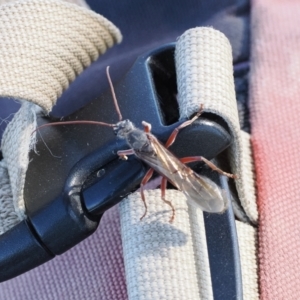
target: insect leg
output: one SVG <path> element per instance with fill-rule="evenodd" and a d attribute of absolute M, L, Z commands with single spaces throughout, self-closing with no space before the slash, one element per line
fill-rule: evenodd
<path fill-rule="evenodd" d="M 176 128 L 175 128 L 167 141 L 165 145 L 166 148 L 169 148 L 175 141 L 178 134 L 180 130 L 190 125 L 191 124 L 202 114 L 203 110 L 203 104 L 201 104 L 200 107 L 199 111 L 197 113 L 192 119 L 185 122 L 180 125 Z"/>
<path fill-rule="evenodd" d="M 151 128 L 152 128 L 151 124 L 146 122 L 147 121 L 142 121 L 142 125 L 144 126 L 144 130 L 146 133 L 150 133 L 151 132 Z"/>
<path fill-rule="evenodd" d="M 132 155 L 134 154 L 134 150 L 133 149 L 129 149 L 127 150 L 121 150 L 117 152 L 117 154 L 121 159 L 125 160 L 129 159 L 127 157 L 127 155 Z"/>
<path fill-rule="evenodd" d="M 238 175 L 232 174 L 225 172 L 219 168 L 211 162 L 205 158 L 201 156 L 191 156 L 193 157 L 188 157 L 180 158 L 180 161 L 183 163 L 187 163 L 199 161 L 202 161 L 212 169 L 212 170 L 217 171 L 217 172 L 230 178 L 236 179 Z"/>
<path fill-rule="evenodd" d="M 150 180 L 153 174 L 154 171 L 151 167 L 147 172 L 143 179 L 142 179 L 140 187 L 141 197 L 145 207 L 145 211 L 143 215 L 140 219 L 141 220 L 146 216 L 147 212 L 147 206 L 143 188 L 146 183 Z"/>
<path fill-rule="evenodd" d="M 169 222 L 172 223 L 175 217 L 175 209 L 171 202 L 172 201 L 170 201 L 166 199 L 165 198 L 165 194 L 167 183 L 167 179 L 166 177 L 162 177 L 161 184 L 161 196 L 162 200 L 170 206 L 172 210 L 172 215 Z"/>

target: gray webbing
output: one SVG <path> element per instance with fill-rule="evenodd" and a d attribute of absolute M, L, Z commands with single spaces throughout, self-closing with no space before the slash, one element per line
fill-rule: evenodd
<path fill-rule="evenodd" d="M 231 160 L 232 172 L 239 176 L 235 181 L 240 200 L 243 208 L 251 221 L 256 225 L 258 216 L 253 174 L 252 170 L 253 168 L 250 145 L 250 138 L 248 134 L 240 130 L 234 86 L 231 47 L 228 40 L 222 33 L 211 28 L 197 28 L 186 31 L 178 40 L 175 54 L 177 67 L 178 81 L 178 100 L 181 111 L 181 118 L 188 117 L 199 109 L 199 103 L 204 104 L 204 110 L 208 112 L 212 112 L 220 116 L 227 122 L 234 140 L 230 150 L 231 154 Z M 214 46 L 208 45 L 210 43 L 214 43 Z"/>
<path fill-rule="evenodd" d="M 122 37 L 119 30 L 109 21 L 102 16 L 78 5 L 58 0 L 24 0 L 10 3 L 0 6 L 0 34 L 1 38 L 0 49 L 0 95 L 20 99 L 21 107 L 5 130 L 1 144 L 3 159 L 1 163 L 2 174 L 9 176 L 0 176 L 0 233 L 3 233 L 25 217 L 24 211 L 23 190 L 28 163 L 28 154 L 35 142 L 32 133 L 36 126 L 35 118 L 37 110 L 42 107 L 46 113 L 51 110 L 57 99 L 75 78 L 79 74 L 109 48 L 121 41 Z M 73 1 L 78 4 L 85 3 L 82 1 Z M 6 184 L 9 180 L 10 188 Z M 4 217 L 8 215 L 12 216 L 10 218 Z M 12 204 L 14 208 L 11 212 Z"/>

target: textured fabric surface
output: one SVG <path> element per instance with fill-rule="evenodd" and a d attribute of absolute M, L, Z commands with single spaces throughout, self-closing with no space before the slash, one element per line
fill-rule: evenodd
<path fill-rule="evenodd" d="M 140 218 L 144 212 L 144 206 L 139 193 L 135 193 L 122 202 L 120 206 L 121 227 L 128 296 L 130 300 L 188 299 L 213 299 L 207 259 L 206 240 L 204 230 L 203 217 L 198 217 L 196 213 L 193 214 L 193 223 L 192 225 L 185 196 L 181 192 L 174 190 L 168 190 L 165 197 L 171 200 L 176 210 L 175 220 L 171 225 L 169 221 L 172 210 L 161 199 L 161 190 L 150 190 L 145 192 L 146 199 L 148 206 L 148 215 L 140 222 Z M 199 239 L 195 243 L 194 236 Z M 200 287 L 204 287 L 204 291 L 200 291 Z"/>
<path fill-rule="evenodd" d="M 89 299 L 94 300 L 98 299 L 105 300 L 126 300 L 127 298 L 122 248 L 120 233 L 120 226 L 118 208 L 115 207 L 105 213 L 98 229 L 93 236 L 85 240 L 81 243 L 64 254 L 57 257 L 45 264 L 16 278 L 0 284 L 0 300 L 30 300 L 34 299 L 43 300 L 78 300 Z"/>
<path fill-rule="evenodd" d="M 241 146 L 240 150 L 242 154 L 241 154 L 245 159 L 241 160 L 240 170 L 243 172 L 244 177 L 246 181 L 243 185 L 243 191 L 247 198 L 248 202 L 246 200 L 246 206 L 248 203 L 247 209 L 243 209 L 245 202 L 240 200 L 236 201 L 233 201 L 233 206 L 236 217 L 240 220 L 244 222 L 249 223 L 249 219 L 253 220 L 247 216 L 257 216 L 256 194 L 255 183 L 255 179 L 254 164 L 252 155 L 251 138 L 250 134 L 246 132 L 241 130 L 240 132 Z"/>
<path fill-rule="evenodd" d="M 0 64 L 1 75 L 0 80 L 0 95 L 33 101 L 49 112 L 59 96 L 80 73 L 116 42 L 121 42 L 121 35 L 118 29 L 105 18 L 77 5 L 57 0 L 25 0 L 7 4 L 0 7 L 0 29 L 2 42 L 0 46 L 1 59 Z"/>
<path fill-rule="evenodd" d="M 3 136 L 1 143 L 1 148 L 3 156 L 3 162 L 7 168 L 6 174 L 8 176 L 11 188 L 14 210 L 18 217 L 18 220 L 25 218 L 25 206 L 23 198 L 23 188 L 25 181 L 25 177 L 29 161 L 28 153 L 32 148 L 35 142 L 34 136 L 32 133 L 36 127 L 36 112 L 37 106 L 32 103 L 24 101 L 21 106 L 21 107 L 7 127 Z M 1 185 L 0 190 L 4 189 Z M 16 224 L 14 223 L 9 225 L 12 226 Z"/>
<path fill-rule="evenodd" d="M 89 7 L 85 1 L 86 0 L 60 0 L 63 1 L 79 5 L 83 7 L 89 8 Z M 19 0 L 0 0 L 0 5 L 14 2 L 21 1 Z"/>
<path fill-rule="evenodd" d="M 203 212 L 200 208 L 192 205 L 188 203 L 188 210 L 191 227 L 191 236 L 193 243 L 194 256 L 198 280 L 200 299 L 213 299 L 213 292 L 209 261 L 207 245 L 205 228 Z M 182 197 L 181 201 L 187 201 L 181 196 Z"/>
<path fill-rule="evenodd" d="M 0 79 L 0 96 L 8 96 L 18 99 L 22 99 L 34 102 L 49 112 L 57 98 L 75 77 L 115 43 L 121 41 L 121 35 L 118 29 L 110 22 L 103 17 L 76 5 L 57 0 L 26 0 L 0 6 L 0 34 L 1 38 L 0 51 L 1 56 L 0 65 L 1 74 Z M 5 230 L 10 228 L 25 217 L 25 207 L 23 197 L 23 189 L 29 161 L 28 154 L 34 143 L 34 137 L 32 133 L 36 126 L 36 104 L 22 102 L 22 106 L 5 130 L 1 144 L 3 160 L 8 171 L 2 174 L 8 174 L 12 192 L 14 212 L 8 212 L 7 209 L 13 206 L 4 204 L 2 197 L 0 206 L 5 207 L 5 212 L 2 216 L 15 213 L 18 217 L 0 221 L 0 233 L 5 231 L 1 225 L 6 223 Z M 6 204 L 8 198 L 4 196 Z"/>
<path fill-rule="evenodd" d="M 80 6 L 87 8 L 89 8 L 89 7 L 85 0 L 61 0 L 63 1 L 79 5 Z"/>
<path fill-rule="evenodd" d="M 235 181 L 240 200 L 245 211 L 249 219 L 255 224 L 258 218 L 252 169 L 251 157 L 248 152 L 242 151 L 245 144 L 242 140 L 238 117 L 233 78 L 231 47 L 228 40 L 222 33 L 211 28 L 197 28 L 186 31 L 178 40 L 175 53 L 176 59 L 176 66 L 178 77 L 178 100 L 180 108 L 180 113 L 182 118 L 187 117 L 198 110 L 200 103 L 204 104 L 204 110 L 208 112 L 212 112 L 222 117 L 227 123 L 230 129 L 234 139 L 231 147 L 231 160 L 232 172 L 239 176 Z"/>
<path fill-rule="evenodd" d="M 300 40 L 299 18 L 300 14 L 300 3 L 296 1 L 268 1 L 256 0 L 253 4 L 252 26 L 253 32 L 252 59 L 250 83 L 251 105 L 252 141 L 257 181 L 259 216 L 259 258 L 260 262 L 259 275 L 261 299 L 300 299 L 300 286 L 299 282 L 300 266 L 300 233 L 299 210 L 300 198 L 298 178 L 300 166 L 299 158 L 300 138 L 299 122 L 300 106 L 298 101 L 300 92 L 300 56 L 299 52 Z"/>
<path fill-rule="evenodd" d="M 12 193 L 7 170 L 7 166 L 6 166 L 4 161 L 0 161 L 0 187 L 1 185 L 0 192 L 0 235 L 7 231 L 7 230 L 11 228 L 12 224 L 16 224 L 20 221 L 20 217 L 17 214 L 14 207 Z"/>
<path fill-rule="evenodd" d="M 247 224 L 243 223 L 239 221 L 236 221 L 236 226 L 237 230 L 239 247 L 241 266 L 242 275 L 243 291 L 243 300 L 254 300 L 259 299 L 258 282 L 258 274 L 257 255 L 256 257 L 257 249 L 257 229 Z"/>

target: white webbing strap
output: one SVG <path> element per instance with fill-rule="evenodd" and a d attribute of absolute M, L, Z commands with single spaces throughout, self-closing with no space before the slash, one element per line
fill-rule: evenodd
<path fill-rule="evenodd" d="M 14 210 L 17 215 L 19 220 L 25 219 L 25 207 L 23 197 L 23 189 L 25 181 L 25 177 L 29 161 L 29 157 L 28 155 L 30 150 L 34 144 L 35 140 L 32 133 L 36 127 L 36 114 L 35 109 L 38 107 L 32 103 L 24 101 L 19 110 L 15 115 L 12 121 L 8 125 L 3 135 L 1 146 L 1 148 L 3 155 L 3 161 L 6 165 L 13 198 Z"/>
<path fill-rule="evenodd" d="M 19 217 L 15 211 L 14 207 L 13 202 L 12 192 L 7 170 L 7 166 L 6 166 L 4 161 L 0 161 L 0 235 L 7 231 L 7 230 L 11 228 L 11 224 L 15 224 L 19 222 L 20 218 Z"/>
<path fill-rule="evenodd" d="M 176 210 L 176 215 L 173 224 L 168 223 L 172 212 L 169 206 L 162 201 L 160 190 L 147 190 L 145 195 L 148 206 L 148 215 L 140 222 L 140 218 L 144 212 L 144 206 L 139 193 L 133 194 L 120 203 L 121 229 L 128 297 L 131 300 L 185 299 L 189 300 L 202 299 L 213 299 L 203 218 L 203 214 L 200 209 L 188 206 L 185 198 L 182 193 L 176 190 L 168 190 L 165 198 L 171 200 Z"/>
<path fill-rule="evenodd" d="M 88 8 L 89 8 L 88 4 L 84 1 L 86 0 L 60 0 L 62 1 L 71 3 L 76 4 L 83 7 Z M 0 0 L 0 5 L 19 1 L 21 0 Z"/>
<path fill-rule="evenodd" d="M 0 95 L 33 101 L 49 113 L 57 99 L 75 78 L 80 73 L 116 42 L 121 42 L 121 35 L 119 31 L 113 24 L 103 17 L 91 11 L 77 5 L 57 0 L 24 0 L 26 1 L 14 2 L 0 7 L 0 31 L 1 35 L 0 52 L 1 56 L 0 63 L 1 74 L 0 79 Z"/>
<path fill-rule="evenodd" d="M 238 237 L 239 247 L 241 266 L 243 290 L 243 300 L 254 300 L 259 299 L 258 282 L 258 276 L 257 253 L 257 229 L 248 224 L 243 223 L 239 221 L 236 221 L 236 225 Z"/>
<path fill-rule="evenodd" d="M 199 104 L 202 103 L 205 111 L 214 113 L 222 117 L 227 123 L 231 131 L 233 138 L 233 143 L 230 148 L 232 172 L 239 176 L 235 181 L 237 189 L 242 206 L 248 217 L 253 223 L 257 223 L 258 214 L 257 209 L 252 168 L 252 158 L 250 154 L 250 144 L 245 135 L 241 133 L 238 117 L 238 113 L 233 79 L 232 52 L 230 44 L 225 35 L 218 31 L 211 28 L 202 27 L 189 30 L 184 33 L 179 39 L 177 43 L 175 52 L 178 88 L 178 100 L 181 114 L 181 118 L 189 117 L 193 113 L 199 110 Z"/>
<path fill-rule="evenodd" d="M 154 190 L 146 192 L 146 198 L 149 208 L 148 215 L 140 222 L 144 209 L 139 193 L 135 193 L 121 203 L 120 209 L 124 258 L 129 299 L 213 299 L 210 271 L 202 212 L 194 208 L 188 208 L 185 196 L 178 191 L 168 190 L 165 197 L 171 200 L 176 209 L 175 221 L 172 225 L 168 223 L 171 212 L 169 207 L 161 199 L 161 194 L 159 190 Z M 235 140 L 233 147 L 233 171 L 240 176 L 237 186 L 243 207 L 249 219 L 253 222 L 257 222 L 257 216 L 250 151 L 249 135 L 240 132 L 234 88 L 231 47 L 226 37 L 221 33 L 210 28 L 196 28 L 186 32 L 178 40 L 175 53 L 178 83 L 178 94 L 181 117 L 188 117 L 199 109 L 199 104 L 203 103 L 206 111 L 211 111 L 223 117 L 229 125 Z M 256 229 L 251 226 L 238 223 L 238 233 L 240 240 L 240 248 L 247 245 L 247 249 L 241 249 L 242 268 L 245 299 L 256 299 L 257 291 L 257 267 L 255 247 L 255 235 Z M 256 295 L 252 298 L 247 295 Z"/>
<path fill-rule="evenodd" d="M 34 142 L 34 137 L 32 133 L 36 126 L 35 121 L 36 112 L 38 108 L 37 104 L 47 112 L 51 110 L 57 99 L 75 78 L 80 73 L 109 48 L 121 41 L 122 37 L 119 30 L 110 22 L 102 16 L 77 5 L 58 0 L 26 0 L 0 5 L 0 35 L 1 39 L 0 48 L 0 96 L 6 96 L 21 100 L 22 106 L 7 127 L 4 133 L 1 145 L 3 159 L 2 166 L 8 169 L 2 174 L 8 174 L 9 178 L 2 178 L 5 182 L 9 179 L 11 190 L 10 197 L 7 190 L 0 186 L 0 208 L 5 207 L 5 213 L 1 213 L 0 217 L 11 213 L 17 216 L 0 222 L 0 232 L 4 232 L 25 217 L 24 210 L 23 189 L 29 160 L 28 153 Z M 7 208 L 12 206 L 7 204 L 12 194 L 14 211 L 8 213 Z M 80 4 L 84 2 L 76 0 L 75 3 Z M 1 225 L 5 223 L 5 228 Z"/>
<path fill-rule="evenodd" d="M 230 160 L 232 168 L 232 172 L 240 176 L 235 181 L 240 201 L 248 219 L 253 223 L 257 223 L 258 216 L 255 191 L 253 167 L 249 134 L 240 130 L 234 86 L 233 75 L 231 47 L 228 40 L 222 33 L 211 28 L 196 28 L 187 31 L 178 40 L 175 53 L 178 83 L 178 100 L 182 118 L 187 117 L 199 109 L 199 103 L 203 103 L 205 111 L 212 112 L 222 117 L 227 123 L 233 137 L 233 143 L 230 150 Z M 251 226 L 237 222 L 240 249 L 243 280 L 244 299 L 258 299 L 258 295 L 256 245 L 256 229 Z M 239 205 L 234 205 L 236 211 L 242 216 L 242 211 L 237 211 Z"/>

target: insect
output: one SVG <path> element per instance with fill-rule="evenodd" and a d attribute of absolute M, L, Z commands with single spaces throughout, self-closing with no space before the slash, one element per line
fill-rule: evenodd
<path fill-rule="evenodd" d="M 109 67 L 107 67 L 106 72 L 116 110 L 119 117 L 119 122 L 115 124 L 93 121 L 79 121 L 57 122 L 40 126 L 38 129 L 47 126 L 73 124 L 94 124 L 112 127 L 117 137 L 125 139 L 130 149 L 118 151 L 117 154 L 122 159 L 127 159 L 127 155 L 134 155 L 147 164 L 150 168 L 146 173 L 140 184 L 140 191 L 145 210 L 140 219 L 141 220 L 147 215 L 147 205 L 144 190 L 144 186 L 151 178 L 155 170 L 162 176 L 161 185 L 161 199 L 173 210 L 169 221 L 172 223 L 175 217 L 175 209 L 171 202 L 166 197 L 166 189 L 168 181 L 178 189 L 184 193 L 187 199 L 197 205 L 204 211 L 215 213 L 223 212 L 226 208 L 227 202 L 219 186 L 209 179 L 196 173 L 190 168 L 186 164 L 191 162 L 202 161 L 215 171 L 230 178 L 236 178 L 236 175 L 224 172 L 208 160 L 201 156 L 196 156 L 181 158 L 175 157 L 168 149 L 175 141 L 179 131 L 193 123 L 201 114 L 203 110 L 203 105 L 201 105 L 199 110 L 193 118 L 184 122 L 176 128 L 174 130 L 167 141 L 164 145 L 151 133 L 151 124 L 144 121 L 142 123 L 144 130 L 139 129 L 128 119 L 124 120 L 120 111 L 114 89 L 109 72 Z"/>

